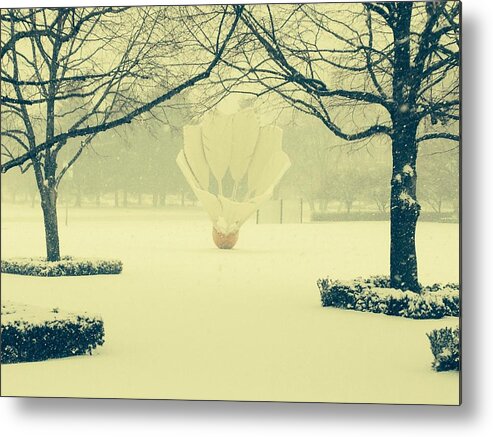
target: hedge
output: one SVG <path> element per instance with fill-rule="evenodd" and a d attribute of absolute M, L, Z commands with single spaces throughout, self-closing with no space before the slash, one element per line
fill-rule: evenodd
<path fill-rule="evenodd" d="M 17 304 L 7 303 L 2 304 L 1 313 L 2 317 L 0 339 L 0 362 L 4 364 L 40 361 L 56 358 L 60 358 L 88 354 L 92 354 L 92 350 L 104 343 L 104 325 L 101 318 L 84 314 L 61 313 L 57 308 L 51 310 Z"/>
<path fill-rule="evenodd" d="M 427 334 L 428 339 L 429 338 L 431 350 L 434 356 L 434 360 L 431 366 L 437 371 L 460 370 L 460 335 L 459 326 L 453 329 L 448 327 L 440 329 L 434 330 Z"/>
<path fill-rule="evenodd" d="M 332 307 L 404 317 L 416 319 L 437 319 L 447 316 L 459 316 L 460 310 L 459 284 L 436 284 L 422 288 L 421 294 L 390 288 L 390 278 L 385 276 L 374 276 L 369 278 L 358 278 L 352 281 L 345 282 L 336 280 L 321 279 L 317 281 L 321 297 L 322 307 Z"/>
<path fill-rule="evenodd" d="M 47 261 L 43 258 L 18 258 L 2 260 L 0 266 L 2 273 L 6 273 L 24 275 L 49 277 L 56 276 L 79 276 L 92 275 L 119 274 L 122 270 L 122 262 L 118 260 L 106 260 L 76 259 L 67 256 L 58 261 Z"/>
<path fill-rule="evenodd" d="M 349 213 L 345 212 L 324 212 L 316 211 L 311 214 L 311 220 L 315 222 L 353 221 L 388 221 L 390 218 L 390 212 L 370 211 L 354 211 Z M 450 212 L 439 213 L 428 211 L 421 211 L 419 219 L 422 222 L 458 223 L 458 215 Z"/>

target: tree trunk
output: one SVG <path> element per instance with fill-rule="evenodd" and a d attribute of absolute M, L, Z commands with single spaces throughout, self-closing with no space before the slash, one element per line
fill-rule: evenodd
<path fill-rule="evenodd" d="M 416 117 L 414 74 L 411 64 L 411 33 L 410 29 L 413 4 L 409 2 L 397 2 L 396 7 L 395 21 L 393 26 L 394 48 L 394 70 L 392 86 L 393 90 L 392 133 L 392 161 L 393 166 L 391 184 L 390 215 L 391 238 L 390 251 L 390 287 L 417 292 L 421 291 L 419 286 L 415 240 L 416 226 L 420 211 L 416 196 L 416 185 L 417 177 L 416 170 L 417 150 L 416 135 L 419 121 Z"/>
<path fill-rule="evenodd" d="M 44 187 L 42 191 L 40 192 L 44 223 L 46 247 L 47 261 L 59 261 L 60 257 L 59 238 L 58 227 L 57 210 L 56 206 L 57 202 L 57 196 L 56 189 L 52 187 Z"/>
<path fill-rule="evenodd" d="M 124 189 L 123 194 L 123 207 L 126 208 L 128 207 L 128 193 L 126 189 Z"/>
<path fill-rule="evenodd" d="M 417 147 L 416 142 L 416 127 L 405 122 L 397 122 L 395 132 L 392 139 L 393 170 L 391 184 L 390 224 L 391 228 L 390 269 L 390 275 L 391 287 L 416 292 L 420 292 L 420 286 L 418 280 L 418 274 L 415 241 L 416 226 L 420 211 L 420 207 L 416 197 L 416 183 L 417 179 L 416 168 Z"/>
<path fill-rule="evenodd" d="M 348 215 L 350 214 L 352 207 L 353 202 L 349 200 L 346 200 L 345 203 L 346 207 L 346 211 Z"/>

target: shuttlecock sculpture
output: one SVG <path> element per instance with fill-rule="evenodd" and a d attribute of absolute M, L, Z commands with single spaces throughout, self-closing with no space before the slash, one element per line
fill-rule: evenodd
<path fill-rule="evenodd" d="M 271 197 L 275 187 L 290 166 L 290 159 L 282 150 L 282 129 L 275 126 L 261 126 L 253 110 L 249 109 L 229 115 L 214 111 L 205 116 L 200 124 L 184 126 L 184 148 L 177 157 L 177 163 L 197 197 L 212 220 L 213 226 L 213 240 L 219 249 L 232 249 L 237 242 L 240 226 L 259 208 L 260 204 Z"/>

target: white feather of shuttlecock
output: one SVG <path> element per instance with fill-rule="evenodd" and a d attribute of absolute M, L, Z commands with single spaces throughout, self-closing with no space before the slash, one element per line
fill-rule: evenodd
<path fill-rule="evenodd" d="M 282 151 L 282 129 L 275 126 L 261 126 L 255 115 L 254 111 L 249 109 L 230 115 L 222 114 L 216 110 L 206 115 L 200 124 L 184 126 L 184 147 L 177 157 L 177 163 L 189 184 L 211 219 L 216 230 L 226 235 L 238 231 L 242 224 L 259 208 L 260 204 L 270 198 L 275 187 L 291 164 L 288 155 Z M 229 193 L 224 187 L 226 177 L 229 181 Z"/>

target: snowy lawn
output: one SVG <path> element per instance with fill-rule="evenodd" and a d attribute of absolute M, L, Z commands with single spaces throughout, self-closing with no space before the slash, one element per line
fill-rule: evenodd
<path fill-rule="evenodd" d="M 69 226 L 64 226 L 64 211 L 60 208 L 61 253 L 78 257 L 117 258 L 123 261 L 123 273 L 115 276 L 47 278 L 2 275 L 2 299 L 72 311 L 85 311 L 102 315 L 105 325 L 105 344 L 89 356 L 2 366 L 2 395 L 308 401 L 458 404 L 460 375 L 456 372 L 435 373 L 431 368 L 432 356 L 426 334 L 434 328 L 458 325 L 458 319 L 416 320 L 321 307 L 316 280 L 326 276 L 342 279 L 388 273 L 389 224 L 384 222 L 365 222 L 270 225 L 257 225 L 251 221 L 242 228 L 237 246 L 233 251 L 217 250 L 212 241 L 210 223 L 202 211 L 97 209 L 69 210 Z M 419 223 L 417 237 L 420 278 L 423 283 L 457 282 L 459 273 L 458 224 Z M 2 205 L 2 256 L 42 256 L 44 251 L 42 223 L 38 210 Z"/>

